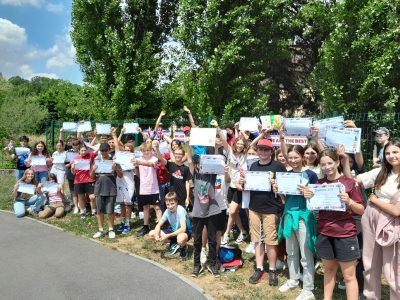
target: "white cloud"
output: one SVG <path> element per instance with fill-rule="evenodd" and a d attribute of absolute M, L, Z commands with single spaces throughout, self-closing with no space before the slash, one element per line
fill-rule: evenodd
<path fill-rule="evenodd" d="M 56 4 L 52 3 L 48 3 L 46 6 L 46 10 L 50 12 L 58 13 L 63 11 L 64 9 L 64 5 L 61 3 Z"/>
<path fill-rule="evenodd" d="M 69 34 L 64 35 L 56 37 L 56 42 L 51 48 L 46 51 L 46 53 L 49 57 L 46 63 L 46 68 L 49 69 L 64 68 L 75 64 L 75 57 L 76 51 L 73 45 Z"/>
<path fill-rule="evenodd" d="M 19 6 L 32 5 L 30 6 L 40 7 L 43 3 L 45 1 L 41 0 L 0 0 L 0 4 L 6 5 Z"/>

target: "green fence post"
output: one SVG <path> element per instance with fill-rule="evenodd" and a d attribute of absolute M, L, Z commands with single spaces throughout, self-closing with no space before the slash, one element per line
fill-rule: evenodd
<path fill-rule="evenodd" d="M 338 116 L 338 111 L 337 113 L 336 111 L 332 113 L 332 117 L 334 117 Z"/>
<path fill-rule="evenodd" d="M 208 116 L 207 121 L 207 127 L 209 128 L 212 126 L 210 124 L 212 120 L 212 116 Z"/>

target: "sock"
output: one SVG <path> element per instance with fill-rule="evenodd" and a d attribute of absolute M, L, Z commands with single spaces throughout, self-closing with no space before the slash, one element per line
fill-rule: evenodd
<path fill-rule="evenodd" d="M 263 266 L 259 267 L 258 265 L 257 268 L 258 269 L 262 271 L 264 271 L 263 268 Z"/>
<path fill-rule="evenodd" d="M 103 228 L 99 228 L 99 231 L 102 232 L 105 230 Z"/>
<path fill-rule="evenodd" d="M 113 231 L 113 228 L 110 228 L 107 230 L 112 231 Z"/>
<path fill-rule="evenodd" d="M 276 268 L 269 268 L 269 271 L 272 272 L 276 272 Z"/>

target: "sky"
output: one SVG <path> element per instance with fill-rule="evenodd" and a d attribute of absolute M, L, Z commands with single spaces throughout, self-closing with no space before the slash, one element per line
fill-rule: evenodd
<path fill-rule="evenodd" d="M 0 0 L 0 71 L 7 79 L 13 76 L 20 76 L 27 79 L 30 79 L 35 76 L 41 76 L 65 80 L 82 85 L 83 77 L 75 58 L 75 49 L 72 44 L 69 33 L 71 29 L 71 0 Z"/>

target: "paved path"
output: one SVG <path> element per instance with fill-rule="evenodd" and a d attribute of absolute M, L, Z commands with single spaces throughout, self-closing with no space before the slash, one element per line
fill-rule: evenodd
<path fill-rule="evenodd" d="M 192 286 L 173 274 L 148 262 L 107 248 L 88 240 L 75 236 L 26 218 L 18 219 L 12 214 L 0 212 L 0 299 L 50 299 L 54 300 L 69 299 L 169 299 L 205 299 L 204 295 Z"/>

